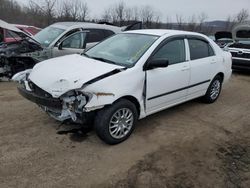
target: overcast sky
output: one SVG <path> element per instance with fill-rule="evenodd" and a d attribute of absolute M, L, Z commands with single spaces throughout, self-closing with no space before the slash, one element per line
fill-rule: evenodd
<path fill-rule="evenodd" d="M 250 0 L 123 0 L 129 6 L 137 6 L 139 7 L 145 5 L 149 5 L 153 7 L 157 11 L 161 12 L 161 21 L 166 21 L 166 17 L 172 17 L 172 21 L 175 21 L 175 14 L 183 15 L 182 16 L 187 19 L 194 14 L 198 14 L 204 11 L 208 16 L 208 20 L 224 20 L 230 15 L 234 15 L 238 13 L 242 8 L 248 9 L 250 13 Z M 99 18 L 102 14 L 104 9 L 115 3 L 122 1 L 120 0 L 85 0 L 90 10 L 90 16 L 95 18 Z M 24 3 L 28 2 L 28 0 L 17 0 L 20 2 Z M 36 1 L 39 2 L 39 0 Z"/>

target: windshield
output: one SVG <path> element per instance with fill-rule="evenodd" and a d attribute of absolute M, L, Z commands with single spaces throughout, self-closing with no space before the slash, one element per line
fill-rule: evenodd
<path fill-rule="evenodd" d="M 124 66 L 127 67 L 132 67 L 140 58 L 146 51 L 158 38 L 158 36 L 148 35 L 138 34 L 125 33 L 121 34 L 118 34 L 100 43 L 89 50 L 85 53 L 86 56 L 106 62 Z"/>
<path fill-rule="evenodd" d="M 58 37 L 66 30 L 59 28 L 58 28 L 51 26 L 48 27 L 42 30 L 35 35 L 34 36 L 35 40 L 37 40 L 42 46 L 47 47 Z"/>
<path fill-rule="evenodd" d="M 250 38 L 250 30 L 239 30 L 238 32 L 237 30 L 236 37 L 239 38 Z"/>

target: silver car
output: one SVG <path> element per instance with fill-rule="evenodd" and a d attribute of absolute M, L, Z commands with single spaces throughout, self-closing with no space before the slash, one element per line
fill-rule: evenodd
<path fill-rule="evenodd" d="M 42 54 L 41 52 L 35 57 L 41 61 L 50 58 L 64 55 L 73 54 L 79 53 L 77 54 L 83 53 L 85 48 L 89 48 L 108 37 L 114 34 L 121 32 L 121 28 L 119 27 L 107 25 L 90 23 L 72 22 L 59 22 L 61 23 L 56 23 L 44 29 L 35 35 L 34 38 L 37 42 L 39 42 L 44 49 Z"/>

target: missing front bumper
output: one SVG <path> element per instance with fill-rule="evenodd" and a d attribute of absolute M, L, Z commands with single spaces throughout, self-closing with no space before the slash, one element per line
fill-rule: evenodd
<path fill-rule="evenodd" d="M 39 106 L 40 106 L 42 110 L 46 112 L 49 116 L 55 119 L 55 120 L 63 122 L 67 120 L 71 120 L 76 123 L 80 123 L 82 124 L 89 118 L 87 117 L 89 113 L 84 113 L 83 108 L 86 103 L 86 98 L 80 95 L 79 96 L 65 97 L 61 99 L 51 98 L 53 97 L 47 97 L 41 96 L 36 93 L 32 91 L 29 91 L 22 86 L 20 85 L 18 88 L 19 93 L 25 98 L 35 103 Z"/>
<path fill-rule="evenodd" d="M 43 97 L 35 94 L 36 93 L 31 92 L 20 86 L 18 86 L 18 92 L 25 98 L 41 106 L 44 106 L 57 109 L 62 109 L 62 101 L 60 99 L 50 98 Z"/>

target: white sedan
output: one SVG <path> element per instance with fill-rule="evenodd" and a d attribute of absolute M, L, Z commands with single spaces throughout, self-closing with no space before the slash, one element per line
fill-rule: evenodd
<path fill-rule="evenodd" d="M 98 136 L 105 142 L 109 144 L 117 144 L 127 139 L 133 131 L 137 120 L 170 107 L 201 96 L 205 103 L 212 103 L 216 101 L 220 94 L 222 86 L 231 77 L 231 54 L 223 51 L 210 39 L 204 35 L 196 33 L 172 30 L 138 30 L 121 33 L 107 39 L 90 49 L 82 55 L 71 55 L 47 60 L 37 64 L 32 70 L 27 70 L 14 76 L 13 79 L 21 83 L 18 88 L 21 95 L 37 104 L 52 117 L 60 121 L 71 121 L 80 123 L 86 126 L 93 125 Z"/>

